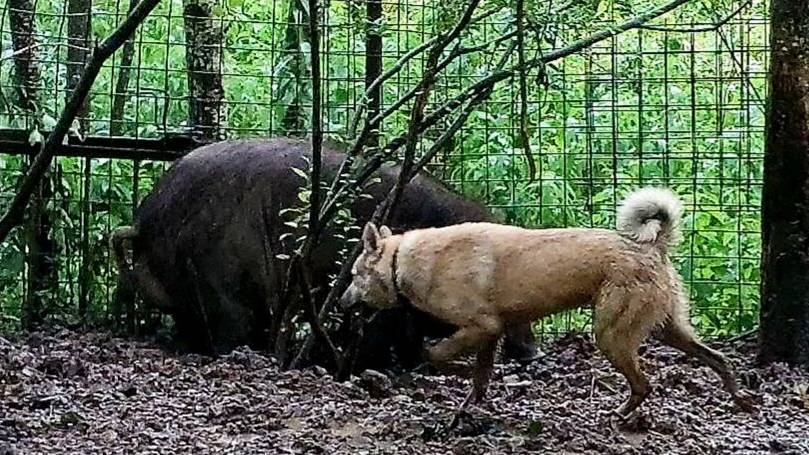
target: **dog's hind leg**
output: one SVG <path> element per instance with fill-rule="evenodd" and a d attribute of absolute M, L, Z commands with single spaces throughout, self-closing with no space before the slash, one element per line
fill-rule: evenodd
<path fill-rule="evenodd" d="M 625 291 L 623 286 L 615 287 L 603 288 L 595 307 L 595 324 L 594 329 L 597 346 L 609 361 L 628 381 L 630 388 L 630 395 L 627 401 L 616 410 L 619 415 L 627 416 L 640 406 L 651 391 L 650 383 L 640 368 L 638 354 L 639 346 L 646 338 L 655 320 L 644 306 L 643 292 L 630 293 Z"/>
<path fill-rule="evenodd" d="M 620 415 L 625 417 L 639 407 L 651 391 L 650 383 L 640 368 L 639 361 L 637 353 L 641 342 L 629 335 L 619 330 L 596 330 L 596 339 L 598 347 L 609 361 L 628 381 L 630 388 L 630 398 L 615 411 Z"/>
<path fill-rule="evenodd" d="M 749 412 L 753 410 L 752 400 L 747 394 L 740 392 L 735 376 L 725 356 L 721 353 L 707 346 L 697 339 L 693 332 L 693 328 L 684 317 L 675 316 L 663 327 L 658 336 L 664 343 L 683 352 L 688 355 L 696 358 L 711 368 L 720 376 L 725 390 L 730 393 L 735 403 L 744 410 Z"/>

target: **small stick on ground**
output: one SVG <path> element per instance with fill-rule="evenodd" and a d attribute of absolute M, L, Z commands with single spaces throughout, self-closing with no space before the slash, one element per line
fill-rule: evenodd
<path fill-rule="evenodd" d="M 459 407 L 455 411 L 452 417 L 447 425 L 441 433 L 445 434 L 449 433 L 456 428 L 460 420 L 460 416 L 465 413 L 467 408 L 471 402 L 474 395 L 474 389 L 470 389 L 467 395 Z"/>

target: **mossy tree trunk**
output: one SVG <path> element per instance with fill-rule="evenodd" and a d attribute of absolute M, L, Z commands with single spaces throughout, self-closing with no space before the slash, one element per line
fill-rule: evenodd
<path fill-rule="evenodd" d="M 366 33 L 366 49 L 365 62 L 366 70 L 365 74 L 366 90 L 377 79 L 381 76 L 383 63 L 382 60 L 382 36 L 380 30 L 382 23 L 383 13 L 382 0 L 367 0 L 366 5 L 366 14 L 367 18 Z M 379 114 L 381 105 L 382 88 L 381 84 L 368 96 L 368 105 L 367 114 L 370 119 Z M 367 145 L 372 149 L 378 147 L 379 143 L 379 136 L 378 132 L 374 132 L 369 138 Z"/>
<path fill-rule="evenodd" d="M 287 71 L 283 72 L 290 80 L 281 82 L 281 100 L 287 105 L 282 122 L 282 131 L 285 136 L 303 136 L 307 129 L 307 118 L 306 105 L 311 103 L 309 81 L 311 76 L 309 62 L 302 49 L 302 44 L 311 42 L 307 26 L 308 16 L 301 0 L 290 0 L 288 6 L 285 35 L 284 36 L 284 51 L 289 57 Z"/>
<path fill-rule="evenodd" d="M 764 362 L 784 361 L 809 367 L 809 8 L 805 0 L 771 0 L 771 55 L 764 170 L 764 182 L 762 196 L 762 239 L 763 243 L 760 330 L 760 360 Z"/>
<path fill-rule="evenodd" d="M 110 136 L 120 136 L 134 133 L 127 129 L 127 124 L 125 120 L 125 111 L 126 103 L 129 97 L 129 87 L 133 69 L 133 64 L 135 53 L 135 34 L 124 43 L 120 53 L 120 59 L 110 117 Z M 113 323 L 113 327 L 124 327 L 131 333 L 135 332 L 136 322 L 134 315 L 135 309 L 136 293 L 127 279 L 119 276 L 116 285 L 112 304 L 108 316 Z M 132 198 L 131 203 L 133 220 L 139 199 L 140 186 L 139 175 L 141 167 L 141 161 L 136 159 L 133 163 Z M 133 11 L 139 0 L 129 0 L 128 12 Z"/>
<path fill-rule="evenodd" d="M 223 21 L 215 19 L 214 8 L 219 2 L 215 0 L 184 0 L 184 9 L 187 71 L 189 90 L 189 122 L 194 136 L 200 140 L 208 142 L 224 139 L 223 131 L 225 119 L 225 110 L 223 81 L 221 68 L 224 33 Z"/>
<path fill-rule="evenodd" d="M 90 40 L 92 27 L 92 0 L 69 0 L 67 5 L 68 13 L 68 50 L 66 103 L 71 95 L 83 74 L 84 67 L 90 55 L 93 44 Z M 92 285 L 94 278 L 94 263 L 90 248 L 91 198 L 92 160 L 86 157 L 83 161 L 82 196 L 80 248 L 82 260 L 79 275 L 79 315 L 82 322 L 86 322 L 90 306 Z M 85 100 L 77 115 L 78 124 L 83 134 L 87 134 L 89 125 L 89 101 Z"/>
<path fill-rule="evenodd" d="M 26 247 L 27 279 L 27 291 L 22 309 L 22 318 L 23 328 L 32 329 L 41 324 L 47 312 L 48 300 L 57 287 L 58 279 L 56 263 L 57 245 L 51 237 L 52 221 L 47 205 L 52 195 L 52 182 L 50 176 L 46 175 L 36 189 L 27 215 L 23 232 Z M 40 70 L 37 60 L 37 34 L 34 4 L 31 0 L 9 0 L 9 21 L 12 37 L 12 45 L 15 51 L 14 64 L 17 92 L 16 103 L 29 119 L 28 123 L 31 128 L 41 128 L 39 85 L 41 81 Z"/>
<path fill-rule="evenodd" d="M 125 107 L 128 96 L 129 84 L 131 79 L 132 67 L 135 53 L 134 36 L 126 41 L 120 53 L 120 59 L 117 76 L 110 117 L 110 136 L 119 136 L 123 134 L 125 125 L 124 118 Z M 137 4 L 137 0 L 130 0 L 128 10 L 131 11 Z M 136 169 L 138 163 L 136 161 Z"/>

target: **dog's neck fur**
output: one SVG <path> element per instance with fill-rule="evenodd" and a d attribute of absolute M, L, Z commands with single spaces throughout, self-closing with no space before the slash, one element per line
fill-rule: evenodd
<path fill-rule="evenodd" d="M 385 245 L 383 248 L 383 256 L 390 254 L 390 277 L 393 293 L 394 303 L 398 306 L 406 306 L 410 305 L 410 300 L 404 294 L 401 287 L 399 287 L 399 246 L 402 242 L 402 237 L 401 234 L 385 239 Z"/>

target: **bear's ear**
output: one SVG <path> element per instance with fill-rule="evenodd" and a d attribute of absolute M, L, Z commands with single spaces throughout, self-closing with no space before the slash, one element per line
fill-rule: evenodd
<path fill-rule="evenodd" d="M 372 222 L 368 222 L 365 227 L 363 232 L 362 239 L 365 253 L 370 254 L 376 253 L 378 249 L 380 237 L 380 234 L 376 227 Z"/>

